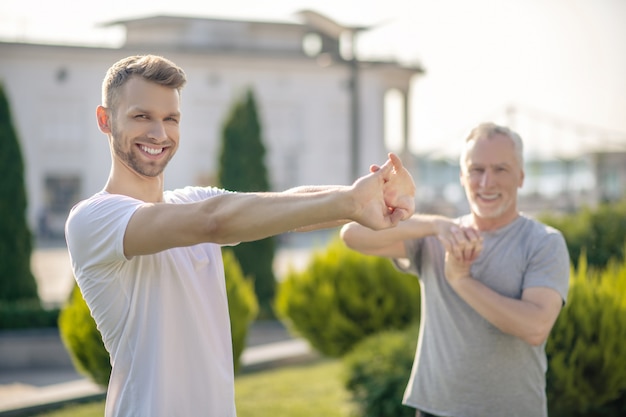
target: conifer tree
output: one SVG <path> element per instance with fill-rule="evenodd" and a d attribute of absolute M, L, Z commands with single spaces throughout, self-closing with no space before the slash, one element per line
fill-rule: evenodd
<path fill-rule="evenodd" d="M 36 281 L 31 271 L 30 264 L 32 249 L 32 237 L 26 219 L 27 198 L 24 180 L 24 165 L 19 141 L 12 120 L 8 99 L 5 94 L 3 86 L 0 82 L 0 165 L 2 172 L 0 176 L 0 238 L 0 302 L 26 301 L 39 300 Z"/>
<path fill-rule="evenodd" d="M 261 125 L 259 120 L 256 101 L 252 90 L 248 89 L 242 97 L 233 104 L 222 127 L 222 140 L 219 161 L 218 179 L 221 187 L 227 190 L 245 192 L 261 192 L 270 190 L 270 185 L 264 159 L 266 151 L 262 141 Z M 272 305 L 274 299 L 276 284 L 272 266 L 275 252 L 275 238 L 272 237 L 252 242 L 243 242 L 233 248 L 234 252 L 244 274 L 253 278 L 255 291 L 259 304 L 259 317 L 264 318 L 274 317 Z M 251 211 L 250 216 L 256 215 Z"/>

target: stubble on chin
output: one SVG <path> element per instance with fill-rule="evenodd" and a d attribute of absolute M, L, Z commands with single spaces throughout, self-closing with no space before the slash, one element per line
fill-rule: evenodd
<path fill-rule="evenodd" d="M 114 154 L 126 165 L 131 169 L 142 176 L 151 177 L 157 177 L 163 172 L 169 160 L 169 159 L 162 163 L 152 162 L 144 162 L 140 160 L 139 151 L 138 149 L 133 152 L 133 147 L 127 150 L 122 149 L 118 140 L 113 141 Z"/>

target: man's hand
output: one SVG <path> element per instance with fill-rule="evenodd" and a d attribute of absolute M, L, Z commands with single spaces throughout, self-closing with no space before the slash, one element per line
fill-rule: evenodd
<path fill-rule="evenodd" d="M 375 165 L 370 166 L 370 172 L 376 172 L 382 169 L 386 169 L 391 165 L 391 172 L 386 176 L 383 191 L 384 200 L 395 223 L 399 221 L 408 219 L 414 213 L 415 207 L 415 194 L 416 188 L 411 175 L 403 165 L 401 159 L 393 153 L 388 153 L 389 158 L 382 167 Z"/>
<path fill-rule="evenodd" d="M 456 280 L 471 277 L 470 270 L 472 263 L 477 259 L 481 252 L 483 242 L 482 237 L 476 229 L 467 227 L 460 227 L 456 225 L 450 225 L 447 227 L 443 227 L 438 236 L 446 251 L 445 260 L 445 273 L 446 277 L 451 284 Z"/>

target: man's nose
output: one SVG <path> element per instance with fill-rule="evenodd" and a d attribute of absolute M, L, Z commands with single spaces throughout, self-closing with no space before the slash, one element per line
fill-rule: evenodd
<path fill-rule="evenodd" d="M 491 185 L 492 180 L 492 176 L 489 170 L 485 170 L 482 175 L 480 179 L 480 186 L 484 188 L 485 188 Z"/>
<path fill-rule="evenodd" d="M 167 137 L 167 135 L 165 127 L 163 123 L 159 121 L 154 121 L 151 125 L 148 135 L 151 138 L 157 140 L 161 140 Z"/>

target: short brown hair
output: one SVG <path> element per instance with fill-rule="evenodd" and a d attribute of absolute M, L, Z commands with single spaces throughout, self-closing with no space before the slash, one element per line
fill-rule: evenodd
<path fill-rule="evenodd" d="M 182 69 L 171 61 L 163 57 L 154 55 L 137 55 L 125 58 L 112 65 L 107 72 L 102 85 L 102 105 L 107 108 L 114 107 L 119 89 L 132 77 L 137 76 L 149 81 L 177 90 L 179 94 L 186 82 L 186 75 Z"/>

